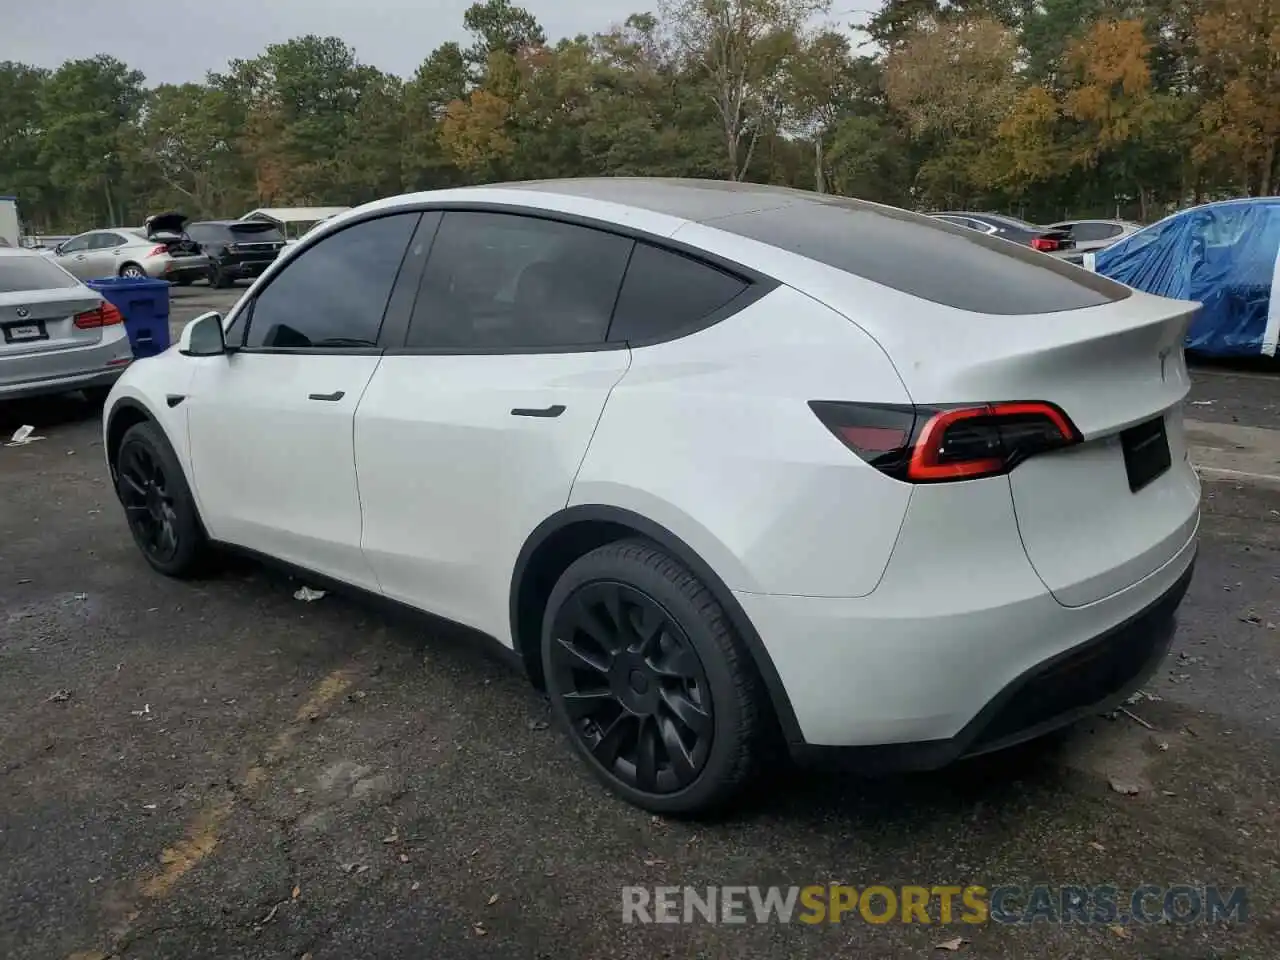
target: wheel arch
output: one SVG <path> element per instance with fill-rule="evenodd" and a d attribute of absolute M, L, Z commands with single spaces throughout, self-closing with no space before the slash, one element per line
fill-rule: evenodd
<path fill-rule="evenodd" d="M 131 397 L 119 397 L 107 415 L 104 436 L 105 451 L 113 482 L 114 483 L 119 445 L 125 433 L 133 426 L 141 422 L 151 421 L 159 424 L 158 418 L 141 402 Z"/>
<path fill-rule="evenodd" d="M 514 565 L 510 591 L 510 625 L 513 646 L 534 685 L 544 690 L 540 649 L 543 617 L 548 596 L 564 570 L 585 553 L 616 540 L 637 537 L 650 540 L 688 568 L 710 590 L 747 646 L 755 667 L 763 681 L 782 734 L 790 744 L 804 741 L 788 696 L 765 645 L 733 593 L 711 566 L 686 542 L 661 524 L 628 509 L 608 505 L 586 504 L 565 508 L 542 522 L 528 537 Z"/>
<path fill-rule="evenodd" d="M 138 262 L 131 260 L 127 260 L 120 265 L 117 271 L 117 276 L 123 276 L 123 271 L 127 268 L 131 266 L 135 267 L 145 275 L 145 270 Z"/>

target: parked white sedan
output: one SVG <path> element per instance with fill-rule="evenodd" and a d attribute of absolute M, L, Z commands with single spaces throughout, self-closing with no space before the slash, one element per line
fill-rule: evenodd
<path fill-rule="evenodd" d="M 550 697 L 555 714 L 587 766 L 622 797 L 654 811 L 688 814 L 735 797 L 781 740 L 798 759 L 925 768 L 1030 738 L 1123 699 L 1156 668 L 1167 648 L 1196 553 L 1200 489 L 1186 452 L 1180 405 L 1190 386 L 1180 345 L 1195 304 L 1148 296 L 1016 245 L 888 207 L 751 184 L 616 178 L 458 189 L 392 198 L 337 216 L 282 255 L 228 315 L 193 320 L 176 349 L 129 371 L 109 397 L 103 432 L 112 478 L 143 556 L 162 573 L 191 576 L 218 543 L 305 568 L 314 583 L 336 582 L 457 621 L 495 639 Z"/>

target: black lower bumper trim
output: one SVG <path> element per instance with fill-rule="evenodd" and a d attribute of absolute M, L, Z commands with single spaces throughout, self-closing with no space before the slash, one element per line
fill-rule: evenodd
<path fill-rule="evenodd" d="M 941 740 L 854 747 L 791 744 L 793 759 L 806 766 L 832 767 L 868 773 L 908 772 L 936 769 L 963 758 L 999 750 L 1051 732 L 1091 714 L 1106 712 L 1124 701 L 1153 674 L 1168 652 L 1176 627 L 1176 611 L 1186 592 L 1194 572 L 1194 561 L 1166 592 L 1135 616 L 1095 638 L 1039 664 L 1005 686 L 955 737 Z"/>

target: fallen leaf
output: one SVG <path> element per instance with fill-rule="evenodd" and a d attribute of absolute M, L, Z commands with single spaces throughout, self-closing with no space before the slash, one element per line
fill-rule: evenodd
<path fill-rule="evenodd" d="M 298 960 L 313 960 L 313 954 L 308 951 L 301 956 Z"/>
<path fill-rule="evenodd" d="M 301 889 L 300 886 L 295 886 L 291 892 L 291 899 L 295 900 L 299 898 L 301 893 Z"/>
<path fill-rule="evenodd" d="M 951 939 L 935 944 L 935 949 L 955 952 L 959 950 L 970 941 L 960 937 L 956 937 Z"/>
<path fill-rule="evenodd" d="M 366 872 L 371 868 L 367 865 L 362 865 L 358 866 L 356 870 L 357 876 Z"/>
<path fill-rule="evenodd" d="M 645 866 L 665 865 L 665 861 L 660 859 L 647 859 L 643 861 Z"/>
<path fill-rule="evenodd" d="M 476 935 L 481 937 L 486 936 L 488 932 L 481 923 L 475 923 L 473 926 L 473 930 Z"/>
<path fill-rule="evenodd" d="M 1100 852 L 1105 852 L 1105 846 L 1099 842 L 1093 841 L 1095 842 L 1090 842 L 1089 846 L 1094 849 Z"/>
<path fill-rule="evenodd" d="M 420 881 L 415 881 L 411 884 L 410 891 L 416 891 L 420 889 Z"/>
<path fill-rule="evenodd" d="M 1132 933 L 1124 926 L 1117 924 L 1113 924 L 1108 928 L 1112 934 L 1121 939 L 1128 940 L 1132 939 Z"/>
<path fill-rule="evenodd" d="M 46 702 L 60 703 L 68 701 L 71 697 L 71 691 L 64 689 L 59 689 L 52 694 L 47 698 Z"/>
<path fill-rule="evenodd" d="M 487 905 L 491 906 L 497 903 L 499 899 L 499 895 L 495 893 L 487 900 Z"/>
<path fill-rule="evenodd" d="M 406 854 L 402 853 L 399 856 L 399 861 L 406 864 L 410 862 L 409 858 Z"/>

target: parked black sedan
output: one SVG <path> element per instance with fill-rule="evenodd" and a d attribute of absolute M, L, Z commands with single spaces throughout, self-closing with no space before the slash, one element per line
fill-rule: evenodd
<path fill-rule="evenodd" d="M 285 240 L 276 226 L 268 222 L 228 220 L 224 221 L 205 221 L 188 224 L 186 229 L 187 235 L 198 243 L 210 259 L 209 282 L 214 287 L 229 287 L 238 279 L 251 279 L 261 274 L 276 258 L 285 247 Z"/>
<path fill-rule="evenodd" d="M 1040 226 L 1012 217 L 998 214 L 946 211 L 930 214 L 934 218 L 1027 246 L 1040 251 L 1059 253 L 1075 246 L 1069 230 Z"/>

